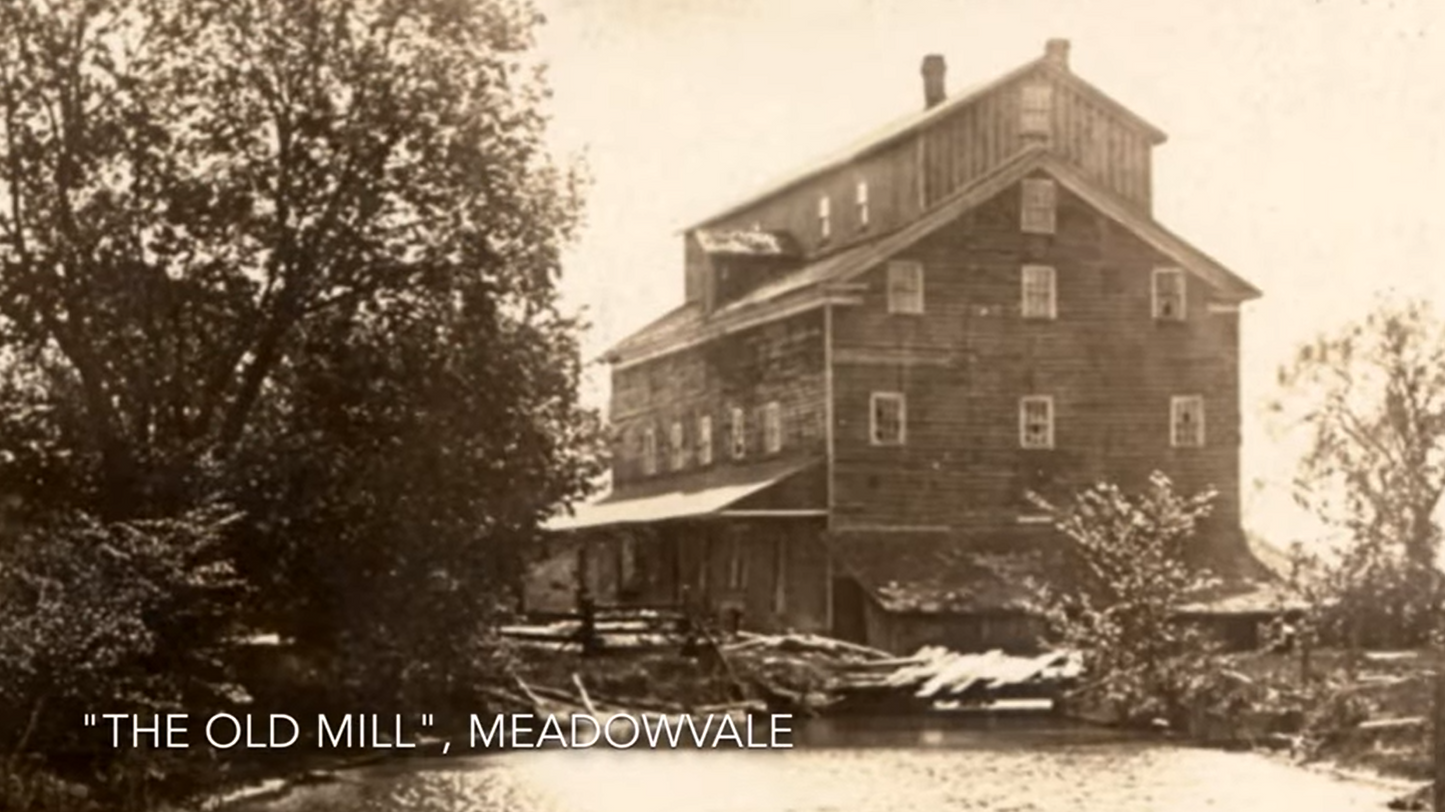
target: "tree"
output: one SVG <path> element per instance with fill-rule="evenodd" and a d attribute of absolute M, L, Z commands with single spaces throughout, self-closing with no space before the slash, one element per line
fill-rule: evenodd
<path fill-rule="evenodd" d="M 1445 326 L 1426 301 L 1381 304 L 1365 318 L 1302 348 L 1293 363 L 1280 371 L 1280 382 L 1289 392 L 1274 408 L 1292 430 L 1303 431 L 1309 446 L 1296 479 L 1297 500 L 1347 537 L 1332 580 L 1342 589 L 1340 605 L 1357 605 L 1374 617 L 1359 617 L 1353 634 L 1373 621 L 1401 632 L 1395 643 L 1417 642 L 1430 626 L 1441 596 L 1437 560 L 1442 535 L 1438 511 L 1445 488 Z M 1359 592 L 1355 601 L 1343 592 Z"/>
<path fill-rule="evenodd" d="M 454 656 L 494 614 L 541 518 L 584 491 L 595 469 L 595 418 L 577 402 L 577 325 L 556 304 L 560 253 L 578 223 L 581 179 L 553 163 L 543 147 L 545 83 L 528 54 L 540 16 L 521 0 L 17 0 L 0 4 L 0 479 L 20 500 L 17 516 L 38 525 L 61 515 L 94 515 L 102 525 L 169 518 L 218 502 L 243 511 L 225 531 L 228 555 L 251 588 L 251 620 L 378 666 L 361 670 L 386 689 L 454 682 Z"/>
<path fill-rule="evenodd" d="M 1200 520 L 1208 515 L 1214 492 L 1181 497 L 1165 475 L 1155 472 L 1143 492 L 1128 495 L 1115 485 L 1103 483 L 1079 492 L 1064 508 L 1056 507 L 1034 495 L 1033 501 L 1055 518 L 1055 527 L 1069 540 L 1079 579 L 1069 588 L 1053 587 L 1046 592 L 1045 611 L 1061 646 L 1081 653 L 1093 698 L 1125 721 L 1140 722 L 1161 718 L 1179 724 L 1192 695 L 1203 688 L 1210 673 L 1203 666 L 1211 648 L 1198 629 L 1179 621 L 1182 607 L 1214 586 L 1210 574 L 1189 564 L 1186 548 Z"/>

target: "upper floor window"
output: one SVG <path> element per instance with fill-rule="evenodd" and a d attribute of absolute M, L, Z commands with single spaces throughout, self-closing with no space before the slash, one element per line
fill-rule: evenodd
<path fill-rule="evenodd" d="M 872 445 L 904 445 L 906 438 L 906 402 L 903 394 L 890 392 L 873 392 L 870 399 L 870 440 Z"/>
<path fill-rule="evenodd" d="M 747 453 L 745 411 L 741 408 L 735 407 L 731 410 L 729 427 L 731 455 L 733 459 L 738 460 L 743 459 Z"/>
<path fill-rule="evenodd" d="M 1199 447 L 1204 445 L 1204 402 L 1202 396 L 1175 396 L 1171 398 L 1171 447 Z"/>
<path fill-rule="evenodd" d="M 919 314 L 924 311 L 924 278 L 923 267 L 921 263 L 910 261 L 897 261 L 889 263 L 887 270 L 887 287 L 888 313 Z"/>
<path fill-rule="evenodd" d="M 1022 293 L 1021 311 L 1024 318 L 1052 319 L 1056 317 L 1056 286 L 1055 269 L 1049 266 L 1035 265 L 1024 265 L 1022 269 L 1021 281 Z"/>
<path fill-rule="evenodd" d="M 686 450 L 683 424 L 679 421 L 674 421 L 670 429 L 670 466 L 673 471 L 682 470 L 686 465 Z"/>
<path fill-rule="evenodd" d="M 712 415 L 701 415 L 698 420 L 696 441 L 697 447 L 697 458 L 699 466 L 707 466 L 713 463 Z"/>
<path fill-rule="evenodd" d="M 1029 449 L 1049 449 L 1054 447 L 1054 414 L 1052 398 L 1048 396 L 1026 396 L 1021 399 L 1019 408 L 1020 446 Z"/>
<path fill-rule="evenodd" d="M 764 427 L 764 443 L 765 453 L 772 454 L 777 453 L 781 450 L 783 442 L 782 420 L 780 404 L 776 402 L 770 402 L 765 405 L 763 413 Z"/>
<path fill-rule="evenodd" d="M 1155 319 L 1166 320 L 1184 320 L 1186 312 L 1186 288 L 1184 272 L 1177 268 L 1156 268 L 1153 273 L 1153 315 Z"/>
<path fill-rule="evenodd" d="M 1045 178 L 1034 178 L 1022 180 L 1021 229 L 1024 233 L 1053 234 L 1056 228 L 1056 187 L 1053 180 Z"/>
<path fill-rule="evenodd" d="M 644 475 L 650 476 L 657 474 L 657 452 L 656 431 L 651 425 L 644 429 L 642 436 L 642 464 Z"/>
<path fill-rule="evenodd" d="M 825 195 L 819 198 L 818 207 L 818 226 L 820 239 L 826 240 L 830 237 L 832 232 L 831 217 L 831 202 L 829 197 Z"/>
<path fill-rule="evenodd" d="M 861 180 L 857 182 L 856 191 L 857 220 L 859 229 L 865 229 L 869 226 L 870 220 L 870 216 L 868 191 L 868 185 L 866 181 Z"/>
<path fill-rule="evenodd" d="M 1020 129 L 1023 135 L 1048 135 L 1051 129 L 1052 85 L 1040 83 L 1027 85 L 1022 88 Z"/>

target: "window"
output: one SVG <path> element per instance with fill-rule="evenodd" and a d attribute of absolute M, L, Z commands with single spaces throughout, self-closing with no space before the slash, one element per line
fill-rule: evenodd
<path fill-rule="evenodd" d="M 1021 228 L 1025 233 L 1054 234 L 1056 225 L 1056 187 L 1051 179 L 1024 179 L 1022 184 Z"/>
<path fill-rule="evenodd" d="M 747 547 L 744 539 L 739 535 L 732 535 L 728 574 L 728 588 L 732 590 L 746 590 L 748 578 L 748 564 Z"/>
<path fill-rule="evenodd" d="M 650 426 L 644 429 L 642 439 L 642 464 L 644 474 L 649 476 L 657 474 L 657 451 L 656 434 L 654 428 Z"/>
<path fill-rule="evenodd" d="M 1023 448 L 1032 449 L 1049 449 L 1054 447 L 1054 422 L 1052 398 L 1046 396 L 1028 396 L 1020 399 L 1020 443 Z"/>
<path fill-rule="evenodd" d="M 782 422 L 780 404 L 776 402 L 769 402 L 764 408 L 763 416 L 764 422 L 764 443 L 765 453 L 771 454 L 778 453 L 782 447 Z"/>
<path fill-rule="evenodd" d="M 1052 86 L 1045 84 L 1032 84 L 1022 87 L 1020 130 L 1023 135 L 1049 135 L 1051 130 Z"/>
<path fill-rule="evenodd" d="M 744 459 L 746 452 L 746 427 L 744 409 L 734 407 L 731 411 L 730 432 L 731 455 L 734 460 Z"/>
<path fill-rule="evenodd" d="M 818 226 L 820 239 L 827 240 L 831 235 L 831 209 L 830 198 L 825 195 L 819 199 L 818 208 Z"/>
<path fill-rule="evenodd" d="M 924 311 L 923 270 L 921 263 L 908 261 L 889 262 L 887 283 L 888 313 L 919 314 Z"/>
<path fill-rule="evenodd" d="M 904 396 L 900 393 L 890 393 L 876 392 L 871 395 L 870 404 L 870 436 L 872 445 L 904 445 L 906 430 L 906 412 Z"/>
<path fill-rule="evenodd" d="M 1186 311 L 1185 288 L 1185 279 L 1183 271 L 1177 268 L 1155 268 L 1153 275 L 1153 314 L 1155 319 L 1164 320 L 1184 320 Z"/>
<path fill-rule="evenodd" d="M 1021 311 L 1024 318 L 1052 319 L 1056 317 L 1056 302 L 1055 271 L 1053 267 L 1037 265 L 1025 265 L 1022 269 L 1022 294 Z"/>
<path fill-rule="evenodd" d="M 1176 396 L 1171 398 L 1171 447 L 1199 447 L 1204 445 L 1204 404 L 1202 396 Z"/>
<path fill-rule="evenodd" d="M 676 421 L 671 424 L 669 440 L 670 464 L 671 470 L 676 471 L 682 470 L 686 465 L 686 447 L 684 441 L 684 432 L 683 425 L 680 421 Z"/>
<path fill-rule="evenodd" d="M 699 466 L 707 466 L 713 463 L 712 415 L 702 415 L 698 420 L 696 441 L 697 445 L 697 458 Z"/>
<path fill-rule="evenodd" d="M 870 217 L 868 193 L 868 187 L 867 182 L 859 180 L 857 184 L 856 189 L 857 223 L 860 230 L 866 229 L 870 221 Z"/>

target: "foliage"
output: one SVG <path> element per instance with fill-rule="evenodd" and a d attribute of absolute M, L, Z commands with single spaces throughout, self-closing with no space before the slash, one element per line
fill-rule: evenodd
<path fill-rule="evenodd" d="M 543 147 L 545 83 L 528 53 L 540 17 L 525 0 L 17 0 L 0 4 L 0 493 L 29 537 L 0 551 L 46 573 L 42 594 L 57 630 L 112 629 L 93 620 L 115 617 L 116 655 L 108 660 L 44 624 L 24 590 L 2 593 L 7 651 L 22 664 L 29 635 L 50 634 L 61 649 L 34 652 L 37 672 L 4 687 L 16 708 L 33 708 L 75 651 L 90 652 L 64 690 L 88 700 L 195 707 L 190 656 L 209 658 L 222 621 L 264 626 L 324 654 L 339 694 L 380 704 L 454 695 L 501 659 L 487 628 L 505 606 L 540 519 L 585 491 L 596 470 L 596 417 L 578 405 L 578 324 L 556 302 L 560 252 L 578 224 L 581 178 L 553 164 Z M 246 604 L 216 604 L 205 617 L 188 613 L 197 587 L 179 577 L 199 554 L 185 532 L 212 503 L 236 508 L 235 520 L 208 524 L 206 555 L 233 562 Z M 105 550 L 152 540 L 128 555 L 151 586 L 100 590 Z"/>
<path fill-rule="evenodd" d="M 1082 652 L 1085 671 L 1090 677 L 1089 693 L 1126 722 L 1146 722 L 1158 719 L 1180 724 L 1193 696 L 1214 690 L 1215 663 L 1212 648 L 1199 630 L 1178 621 L 1183 603 L 1214 584 L 1207 573 L 1189 565 L 1186 547 L 1199 521 L 1209 513 L 1213 492 L 1181 497 L 1165 475 L 1154 473 L 1145 491 L 1129 495 L 1113 484 L 1100 484 L 1076 494 L 1071 504 L 1059 509 L 1034 495 L 1033 501 L 1054 516 L 1056 528 L 1071 540 L 1080 573 L 1077 589 L 1047 593 L 1045 612 L 1061 646 Z"/>
<path fill-rule="evenodd" d="M 1440 506 L 1445 487 L 1445 324 L 1425 301 L 1381 304 L 1365 318 L 1302 348 L 1291 366 L 1281 371 L 1280 379 L 1289 396 L 1274 407 L 1291 429 L 1303 431 L 1310 444 L 1296 481 L 1298 501 L 1345 534 L 1346 545 L 1338 559 L 1305 561 L 1319 583 L 1325 584 L 1337 615 L 1352 619 L 1356 629 L 1385 626 L 1401 632 L 1394 644 L 1418 643 L 1428 634 L 1441 596 L 1437 562 L 1441 538 Z"/>
<path fill-rule="evenodd" d="M 232 706 L 237 694 L 222 652 L 242 585 L 223 556 L 222 533 L 235 514 L 207 507 L 174 519 L 105 524 L 85 516 L 42 525 L 7 526 L 7 544 L 0 551 L 0 718 L 16 721 L 0 731 L 5 808 L 24 809 L 46 796 L 26 797 L 29 791 L 58 785 L 46 771 L 90 780 L 99 774 L 109 802 L 119 807 L 152 791 L 151 783 L 185 781 L 187 767 L 175 752 L 116 752 L 97 731 L 81 728 L 83 713 L 204 713 L 209 709 Z M 139 769 L 115 769 L 124 758 L 142 761 Z M 90 767 L 77 773 L 77 758 Z"/>

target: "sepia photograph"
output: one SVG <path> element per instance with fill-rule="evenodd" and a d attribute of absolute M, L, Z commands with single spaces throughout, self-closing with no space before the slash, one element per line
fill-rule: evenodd
<path fill-rule="evenodd" d="M 1100 812 L 1445 810 L 1445 205 L 1445 6 L 1430 0 L 765 0 L 0 0 L 0 812 Z"/>

